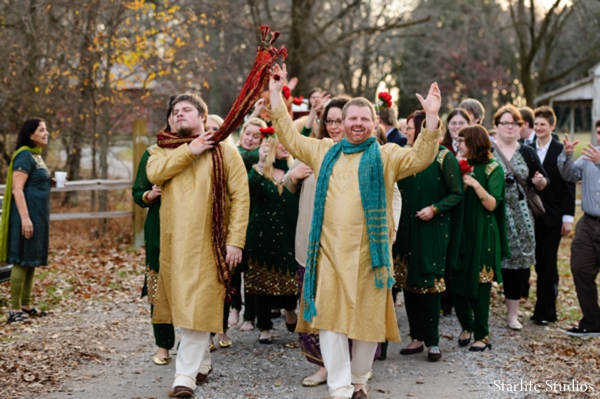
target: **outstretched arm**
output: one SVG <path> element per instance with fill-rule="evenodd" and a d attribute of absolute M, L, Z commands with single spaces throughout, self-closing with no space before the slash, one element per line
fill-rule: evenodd
<path fill-rule="evenodd" d="M 320 148 L 328 149 L 330 145 L 325 141 L 304 137 L 298 133 L 282 99 L 281 93 L 287 74 L 285 63 L 281 69 L 277 63 L 272 70 L 269 85 L 271 104 L 271 109 L 267 110 L 278 138 L 283 146 L 295 157 L 299 159 L 306 164 L 314 168 L 316 164 L 323 155 Z"/>
<path fill-rule="evenodd" d="M 438 114 L 441 104 L 441 93 L 436 82 L 431 84 L 427 98 L 424 99 L 420 94 L 416 94 L 426 114 L 426 118 L 424 126 L 412 149 L 404 149 L 397 146 L 383 146 L 391 148 L 386 149 L 391 152 L 389 160 L 395 171 L 395 179 L 399 180 L 405 177 L 423 170 L 431 164 L 438 152 L 438 143 L 441 136 Z"/>

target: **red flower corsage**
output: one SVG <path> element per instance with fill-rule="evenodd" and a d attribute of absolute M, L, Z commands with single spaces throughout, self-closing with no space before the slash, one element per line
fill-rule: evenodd
<path fill-rule="evenodd" d="M 469 165 L 467 160 L 465 159 L 461 159 L 459 162 L 459 167 L 461 174 L 461 176 L 463 176 L 468 173 L 472 173 L 474 168 L 472 165 Z"/>
<path fill-rule="evenodd" d="M 286 85 L 284 85 L 282 90 L 284 98 L 288 101 L 291 95 L 291 91 L 290 88 Z"/>
<path fill-rule="evenodd" d="M 267 127 L 265 128 L 260 128 L 259 130 L 261 139 L 264 139 L 269 137 L 275 134 L 275 129 L 272 127 Z"/>
<path fill-rule="evenodd" d="M 298 106 L 302 104 L 303 102 L 303 96 L 299 96 L 301 97 L 293 97 L 293 103 Z"/>

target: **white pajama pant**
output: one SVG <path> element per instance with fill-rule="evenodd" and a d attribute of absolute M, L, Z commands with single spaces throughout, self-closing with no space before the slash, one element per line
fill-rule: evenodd
<path fill-rule="evenodd" d="M 177 351 L 175 380 L 172 387 L 181 386 L 187 387 L 196 390 L 196 376 L 198 373 L 207 374 L 211 368 L 211 359 L 209 347 L 211 338 L 210 332 L 206 332 L 181 328 L 181 335 L 179 347 Z"/>
<path fill-rule="evenodd" d="M 371 374 L 374 357 L 378 343 L 352 340 L 352 360 L 350 360 L 348 338 L 346 335 L 324 330 L 319 330 L 319 336 L 321 351 L 323 362 L 328 374 L 327 381 L 331 396 L 339 396 L 345 398 L 351 398 L 355 389 L 352 384 L 366 384 Z"/>

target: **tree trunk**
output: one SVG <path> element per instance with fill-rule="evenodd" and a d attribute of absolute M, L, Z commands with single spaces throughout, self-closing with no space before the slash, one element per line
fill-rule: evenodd
<path fill-rule="evenodd" d="M 289 77 L 298 77 L 298 83 L 295 90 L 298 94 L 303 95 L 307 94 L 310 89 L 310 82 L 306 67 L 309 63 L 308 56 L 308 46 L 313 45 L 312 41 L 305 40 L 308 32 L 309 26 L 311 26 L 310 19 L 311 10 L 314 5 L 314 0 L 292 0 L 291 18 L 290 41 L 288 49 L 288 57 L 286 61 L 289 73 Z"/>

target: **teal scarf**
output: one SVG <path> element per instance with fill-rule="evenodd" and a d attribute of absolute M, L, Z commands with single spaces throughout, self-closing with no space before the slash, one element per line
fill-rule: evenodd
<path fill-rule="evenodd" d="M 304 307 L 303 318 L 310 323 L 317 314 L 315 302 L 317 265 L 326 197 L 330 178 L 334 166 L 342 152 L 349 154 L 363 152 L 359 165 L 359 185 L 363 209 L 368 233 L 371 264 L 374 274 L 376 287 L 382 289 L 384 286 L 381 267 L 386 267 L 388 277 L 386 287 L 390 290 L 394 283 L 390 267 L 386 204 L 386 196 L 382 163 L 379 145 L 374 137 L 371 137 L 359 145 L 353 145 L 344 138 L 338 143 L 330 148 L 326 154 L 320 169 L 316 189 L 312 222 L 309 237 L 308 255 L 305 272 L 303 291 Z"/>
<path fill-rule="evenodd" d="M 37 155 L 41 155 L 42 151 L 42 147 L 36 147 L 22 146 L 15 151 L 11 159 L 8 169 L 4 195 L 4 199 L 2 213 L 2 217 L 0 223 L 0 262 L 4 262 L 7 261 L 8 253 L 8 246 L 9 226 L 10 214 L 12 199 L 12 187 L 13 167 L 15 158 L 23 151 L 29 151 L 33 154 Z"/>

